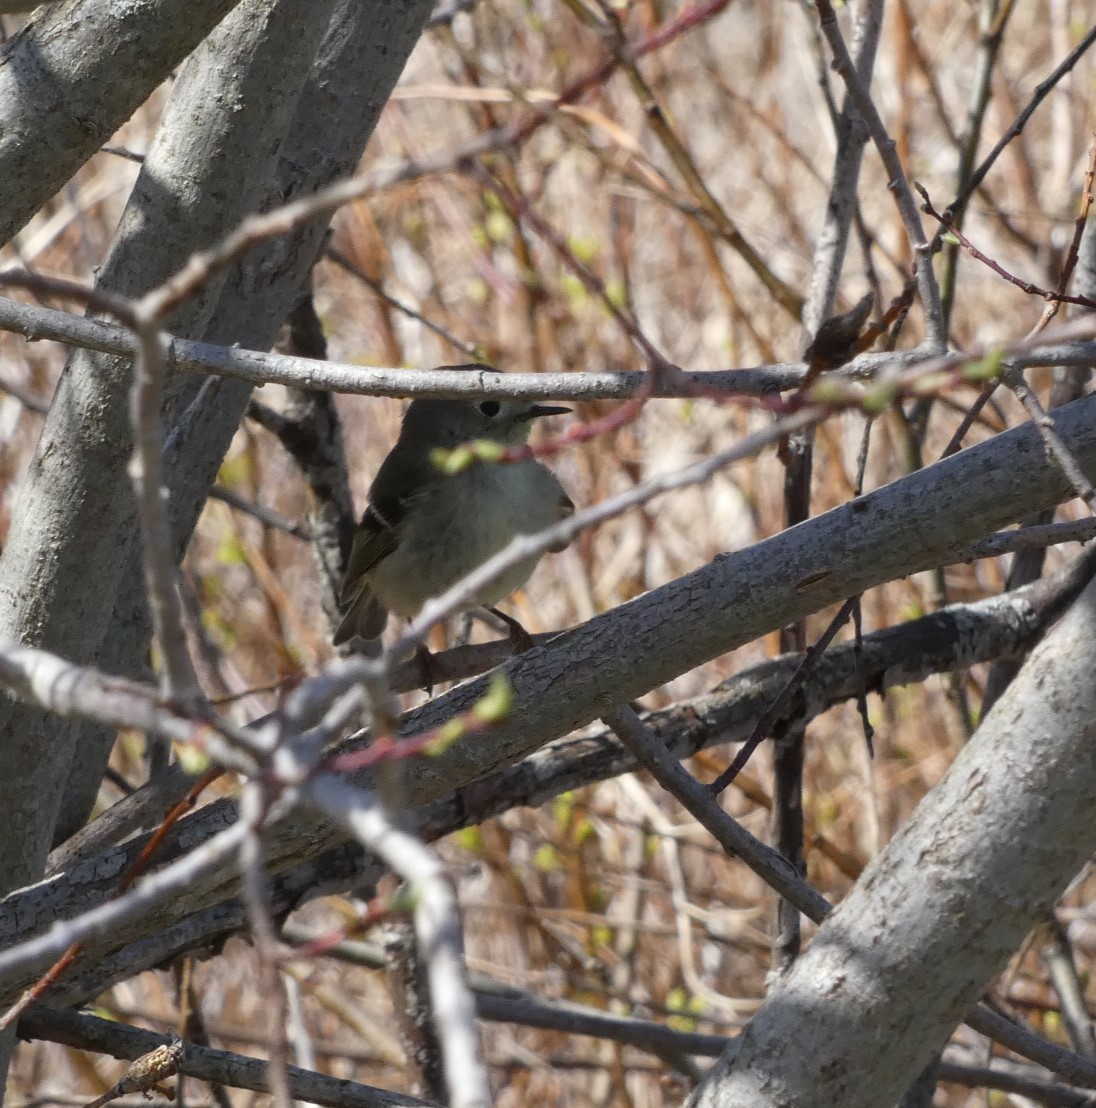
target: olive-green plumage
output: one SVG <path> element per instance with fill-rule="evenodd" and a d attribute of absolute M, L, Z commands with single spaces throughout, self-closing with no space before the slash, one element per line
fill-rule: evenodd
<path fill-rule="evenodd" d="M 454 475 L 446 475 L 430 457 L 434 449 L 451 449 L 473 440 L 489 440 L 508 447 L 526 443 L 533 418 L 565 412 L 569 409 L 520 401 L 423 399 L 412 402 L 405 415 L 397 443 L 385 459 L 371 487 L 368 506 L 359 524 L 339 599 L 346 611 L 333 639 L 336 646 L 353 638 L 375 639 L 382 633 L 389 611 L 407 620 L 415 616 L 427 600 L 442 593 L 508 544 L 515 535 L 541 531 L 569 515 L 574 506 L 552 472 L 534 459 L 511 463 L 477 463 Z M 535 556 L 519 564 L 474 597 L 469 607 L 492 606 L 526 582 L 540 558 Z"/>

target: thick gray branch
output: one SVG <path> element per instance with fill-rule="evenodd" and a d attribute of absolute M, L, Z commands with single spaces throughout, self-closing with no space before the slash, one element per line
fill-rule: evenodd
<path fill-rule="evenodd" d="M 1011 595 L 962 605 L 868 636 L 865 642 L 865 678 L 870 688 L 919 679 L 935 669 L 973 664 L 999 654 L 1023 650 L 1076 594 L 1094 559 L 1088 555 L 1055 579 L 1038 582 Z M 562 742 L 420 813 L 419 822 L 430 837 L 446 834 L 472 820 L 485 818 L 515 804 L 538 804 L 562 791 L 615 773 L 630 772 L 636 765 L 602 735 Z M 785 657 L 733 678 L 710 694 L 649 717 L 648 722 L 677 758 L 687 756 L 707 743 L 741 740 L 753 719 L 787 677 L 797 659 Z M 165 931 L 157 931 L 127 951 L 100 959 L 66 979 L 50 995 L 54 1003 L 69 1004 L 89 999 L 124 978 L 196 946 L 217 945 L 244 925 L 244 909 L 237 903 L 210 910 Z M 275 911 L 285 913 L 304 895 L 376 879 L 379 871 L 359 868 L 343 848 L 323 867 L 277 880 L 274 885 Z M 802 710 L 815 712 L 855 692 L 858 683 L 850 644 L 828 653 L 804 690 Z M 605 1034 L 654 1049 L 674 1049 L 661 1030 L 645 1025 L 612 1029 L 566 1011 L 544 1023 L 544 1014 L 531 1017 L 537 1026 L 556 1026 L 574 1033 Z M 1034 1053 L 1031 1035 L 1011 1045 L 1083 1084 L 1094 1078 L 1076 1069 L 1076 1059 L 1048 1044 L 1039 1044 L 1045 1053 Z M 528 1021 L 529 1011 L 481 1006 L 482 1017 Z M 678 1043 L 681 1050 L 708 1052 L 714 1038 Z M 998 1026 L 978 1029 L 1009 1042 Z M 1057 1049 L 1060 1058 L 1045 1055 Z"/>
<path fill-rule="evenodd" d="M 98 280 L 102 288 L 130 296 L 140 295 L 167 278 L 193 252 L 225 233 L 262 201 L 275 171 L 277 146 L 295 106 L 332 0 L 302 6 L 289 0 L 245 0 L 192 55 L 177 83 Z M 136 526 L 134 497 L 126 470 L 132 447 L 128 402 L 131 368 L 126 360 L 78 354 L 67 365 L 15 509 L 9 539 L 0 558 L 0 636 L 56 651 L 81 664 L 94 660 L 106 630 L 116 587 L 126 568 Z M 75 729 L 9 703 L 0 703 L 0 731 L 9 759 L 0 788 L 0 803 L 18 832 L 0 840 L 0 888 L 12 888 L 35 878 L 41 871 L 75 745 Z M 176 317 L 176 326 L 194 329 L 204 326 L 221 287 L 215 283 Z M 88 766 L 77 776 L 84 792 L 98 783 Z"/>
<path fill-rule="evenodd" d="M 810 948 L 780 982 L 713 1075 L 689 1102 L 692 1108 L 858 1108 L 893 1103 L 939 1048 L 1035 922 L 1045 915 L 1096 846 L 1096 686 L 1090 678 L 1096 662 L 1096 586 L 1094 582 L 1041 643 L 947 773 L 819 931 Z"/>
<path fill-rule="evenodd" d="M 78 0 L 45 8 L 0 50 L 0 179 L 5 182 L 0 206 L 0 243 L 6 243 L 112 134 L 236 4 L 238 0 Z M 26 10 L 35 5 L 24 3 L 3 10 Z"/>
<path fill-rule="evenodd" d="M 1032 647 L 1048 624 L 1088 581 L 1082 580 L 1076 587 L 1054 578 L 998 597 L 958 606 L 865 636 L 860 666 L 849 643 L 829 649 L 777 721 L 808 722 L 830 707 L 856 695 L 861 687 L 876 692 L 984 662 L 1019 657 Z M 493 773 L 433 804 L 421 814 L 427 838 L 439 837 L 517 805 L 535 806 L 568 789 L 636 770 L 636 761 L 603 731 L 554 743 L 512 767 Z M 801 654 L 774 659 L 733 676 L 713 691 L 648 716 L 646 722 L 680 759 L 714 743 L 742 742 L 749 737 L 756 720 L 778 695 L 801 661 Z M 154 827 L 172 805 L 181 799 L 194 781 L 176 764 L 162 781 L 146 785 L 108 811 L 51 854 L 47 871 L 52 876 L 95 856 L 136 831 Z M 511 651 L 507 640 L 452 650 L 434 657 L 448 681 L 469 678 L 507 661 Z M 392 684 L 397 691 L 416 689 L 421 678 L 417 661 L 409 661 Z"/>
<path fill-rule="evenodd" d="M 309 194 L 352 172 L 413 46 L 429 7 L 429 0 L 395 5 L 379 0 L 338 0 L 281 147 L 272 202 Z M 259 244 L 228 273 L 221 297 L 199 334 L 214 342 L 261 348 L 271 343 L 302 286 L 323 237 L 325 220 L 315 220 L 292 235 Z M 185 409 L 176 426 L 176 450 L 168 460 L 172 520 L 180 557 L 249 398 L 250 386 L 245 381 L 203 380 L 181 376 L 175 410 Z M 138 552 L 131 551 L 129 568 L 122 572 L 102 663 L 126 675 L 139 672 L 149 635 L 148 614 L 138 572 Z M 72 794 L 99 780 L 111 737 L 84 732 L 77 753 L 99 758 L 71 775 L 65 810 L 71 817 L 56 839 L 78 827 L 89 807 Z M 322 15 L 317 4 L 306 9 L 313 18 Z M 291 48 L 299 52 L 305 45 L 303 38 Z"/>

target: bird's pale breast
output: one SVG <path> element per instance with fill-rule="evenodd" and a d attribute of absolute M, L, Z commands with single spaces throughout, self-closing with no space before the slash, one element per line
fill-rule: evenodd
<path fill-rule="evenodd" d="M 387 609 L 406 619 L 416 615 L 427 599 L 441 594 L 508 544 L 515 534 L 537 532 L 559 521 L 561 488 L 553 474 L 535 460 L 507 465 L 476 465 L 465 472 L 434 483 L 414 504 L 408 506 L 398 547 L 370 573 L 370 588 Z M 525 583 L 540 559 L 536 557 L 523 561 L 478 594 L 469 607 L 494 605 Z"/>

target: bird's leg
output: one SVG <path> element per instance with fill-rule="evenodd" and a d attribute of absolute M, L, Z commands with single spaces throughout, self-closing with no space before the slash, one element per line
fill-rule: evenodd
<path fill-rule="evenodd" d="M 455 647 L 468 645 L 470 641 L 473 627 L 474 615 L 473 611 L 467 611 L 462 614 L 459 633 L 451 645 Z"/>
<path fill-rule="evenodd" d="M 532 637 L 519 621 L 512 617 L 507 615 L 496 607 L 488 607 L 487 610 L 505 623 L 509 629 L 511 646 L 513 653 L 518 654 L 531 650 L 534 644 Z"/>
<path fill-rule="evenodd" d="M 444 676 L 440 671 L 435 656 L 425 644 L 419 643 L 415 650 L 414 657 L 418 663 L 420 671 L 420 687 L 428 696 L 432 695 L 433 687 L 444 680 Z"/>

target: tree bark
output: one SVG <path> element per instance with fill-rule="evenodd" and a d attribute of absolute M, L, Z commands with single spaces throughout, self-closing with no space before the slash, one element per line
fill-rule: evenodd
<path fill-rule="evenodd" d="M 374 0 L 337 0 L 311 71 L 297 102 L 278 156 L 278 170 L 267 176 L 263 199 L 279 202 L 307 194 L 352 173 L 431 10 L 430 0 L 411 0 L 398 4 Z M 258 245 L 223 279 L 221 296 L 193 337 L 258 349 L 268 348 L 296 298 L 326 233 L 327 220 L 317 220 L 293 234 Z M 174 407 L 177 420 L 186 409 L 184 441 L 167 458 L 172 524 L 180 559 L 250 396 L 251 384 L 218 378 L 202 392 L 203 380 L 190 374 L 178 374 Z M 149 624 L 137 544 L 129 551 L 127 568 L 118 575 L 117 593 L 106 636 L 104 662 L 112 671 L 139 676 L 147 651 Z M 81 732 L 54 841 L 61 841 L 80 826 L 90 810 L 113 740 L 106 730 L 88 726 Z M 315 4 L 306 10 L 320 14 Z"/>
<path fill-rule="evenodd" d="M 303 6 L 292 0 L 246 0 L 193 55 L 179 79 L 98 281 L 100 286 L 128 296 L 144 294 L 181 266 L 190 254 L 226 233 L 265 198 L 276 169 L 278 148 L 327 21 L 331 1 Z M 67 365 L 15 509 L 9 540 L 0 559 L 0 637 L 49 648 L 73 660 L 94 661 L 107 626 L 112 600 L 136 531 L 135 503 L 126 467 L 132 450 L 128 401 L 131 377 L 129 362 L 80 352 Z M 0 840 L 0 888 L 6 890 L 36 879 L 44 863 L 74 747 L 74 727 L 6 702 L 0 705 L 0 732 L 9 761 L 0 789 L 0 806 L 11 816 L 11 833 Z M 175 325 L 189 331 L 203 327 L 215 305 L 221 282 L 214 282 L 176 316 Z M 178 376 L 169 380 L 168 395 L 180 392 Z"/>
<path fill-rule="evenodd" d="M 0 244 L 6 243 L 115 131 L 240 0 L 71 0 L 46 7 L 0 50 L 0 178 L 4 183 L 0 213 Z M 26 10 L 35 5 L 23 3 L 2 10 Z"/>
<path fill-rule="evenodd" d="M 1033 925 L 1048 912 L 1096 846 L 1096 682 L 1096 583 L 1092 583 L 1035 651 L 949 770 L 850 893 L 688 1103 L 691 1108 L 869 1108 L 894 1103 L 936 1053 Z"/>
<path fill-rule="evenodd" d="M 98 286 L 126 296 L 140 296 L 167 278 L 193 253 L 222 237 L 265 200 L 277 169 L 278 152 L 335 0 L 302 5 L 293 0 L 245 0 L 193 53 L 175 86 L 99 277 Z M 132 448 L 129 413 L 130 363 L 81 351 L 69 359 L 14 512 L 9 539 L 0 558 L 0 637 L 46 647 L 73 659 L 95 661 L 107 628 L 117 583 L 126 567 L 141 582 L 129 557 L 137 530 L 135 504 L 127 468 Z M 41 873 L 65 798 L 65 780 L 72 781 L 63 826 L 74 827 L 92 799 L 110 746 L 101 728 L 77 744 L 78 726 L 6 701 L 0 703 L 0 736 L 9 760 L 0 789 L 0 804 L 10 817 L 10 833 L 0 840 L 0 888 L 7 890 L 34 881 Z M 120 30 L 126 49 L 108 38 L 82 48 L 116 80 L 128 50 L 143 53 L 137 31 L 124 19 Z M 171 321 L 187 333 L 200 335 L 214 309 L 225 279 L 221 274 Z M 168 376 L 166 394 L 170 414 L 189 381 L 177 374 Z M 0 1047 L 0 1072 L 6 1071 L 8 1036 Z M 70 8 L 65 5 L 46 14 L 47 22 Z"/>

